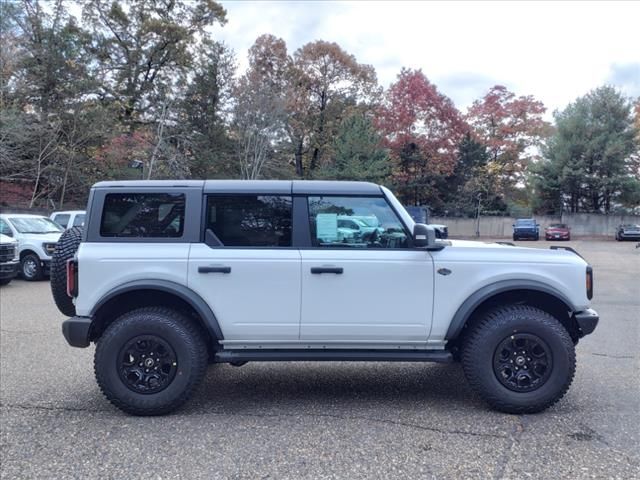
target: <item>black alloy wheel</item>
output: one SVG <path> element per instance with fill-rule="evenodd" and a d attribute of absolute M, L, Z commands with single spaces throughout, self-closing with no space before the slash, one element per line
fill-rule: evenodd
<path fill-rule="evenodd" d="M 529 392 L 540 388 L 548 379 L 553 367 L 553 358 L 550 348 L 542 339 L 535 335 L 526 333 L 519 333 L 505 338 L 498 346 L 494 354 L 493 363 L 494 373 L 502 385 L 515 392 Z"/>
<path fill-rule="evenodd" d="M 177 370 L 177 359 L 174 349 L 163 339 L 154 335 L 142 335 L 133 338 L 123 348 L 120 355 L 120 363 L 119 370 L 122 381 L 128 388 L 137 393 L 148 394 L 158 393 L 166 388 L 174 380 Z"/>

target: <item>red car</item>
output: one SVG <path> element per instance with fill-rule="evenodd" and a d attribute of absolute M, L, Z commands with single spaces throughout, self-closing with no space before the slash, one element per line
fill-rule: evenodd
<path fill-rule="evenodd" d="M 565 224 L 557 223 L 559 224 L 552 224 L 545 228 L 545 238 L 547 241 L 554 240 L 563 240 L 570 241 L 570 228 Z"/>

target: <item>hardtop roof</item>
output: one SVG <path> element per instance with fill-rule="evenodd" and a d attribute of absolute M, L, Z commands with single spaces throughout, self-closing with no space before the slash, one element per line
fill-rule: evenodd
<path fill-rule="evenodd" d="M 290 194 L 333 195 L 383 195 L 380 186 L 369 182 L 337 181 L 299 180 L 129 180 L 125 181 L 105 181 L 94 184 L 94 188 L 106 189 L 115 188 L 202 188 L 204 193 L 227 193 Z"/>

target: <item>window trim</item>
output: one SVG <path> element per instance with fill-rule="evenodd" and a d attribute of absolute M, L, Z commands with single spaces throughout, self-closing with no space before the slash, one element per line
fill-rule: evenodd
<path fill-rule="evenodd" d="M 202 189 L 198 187 L 148 187 L 143 186 L 128 188 L 93 188 L 89 197 L 89 206 L 85 220 L 84 236 L 83 241 L 89 242 L 110 243 L 195 243 L 199 242 L 201 197 Z M 100 231 L 106 195 L 111 193 L 128 194 L 183 194 L 185 198 L 185 219 L 183 227 L 182 237 L 123 237 L 101 236 Z"/>
<path fill-rule="evenodd" d="M 296 245 L 295 197 L 290 193 L 271 193 L 246 191 L 248 192 L 240 192 L 226 193 L 222 192 L 202 193 L 202 208 L 200 222 L 200 242 L 213 250 L 223 249 L 228 250 L 236 249 L 237 250 L 295 250 L 300 249 Z M 232 197 L 264 197 L 264 196 L 287 197 L 291 199 L 291 220 L 292 224 L 291 233 L 291 245 L 286 247 L 278 246 L 241 246 L 211 245 L 206 241 L 206 237 L 208 209 L 208 199 L 211 197 L 221 197 L 225 198 Z"/>
<path fill-rule="evenodd" d="M 422 249 L 416 249 L 413 244 L 413 234 L 403 220 L 397 211 L 384 195 L 370 195 L 364 194 L 350 195 L 330 194 L 326 195 L 318 194 L 307 194 L 299 196 L 304 197 L 304 201 L 306 205 L 306 220 L 305 227 L 308 232 L 309 239 L 309 243 L 303 246 L 299 246 L 300 249 L 309 250 L 321 250 L 326 251 L 330 250 L 345 251 L 395 251 L 424 250 Z M 311 236 L 311 229 L 309 207 L 309 197 L 325 197 L 348 198 L 357 198 L 382 199 L 391 210 L 396 217 L 405 232 L 407 236 L 407 246 L 403 248 L 381 248 L 377 247 L 365 248 L 354 248 L 319 246 L 314 246 Z"/>

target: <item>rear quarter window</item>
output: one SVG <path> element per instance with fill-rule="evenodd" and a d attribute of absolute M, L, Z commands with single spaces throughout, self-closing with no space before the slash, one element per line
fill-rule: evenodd
<path fill-rule="evenodd" d="M 100 225 L 100 233 L 101 237 L 148 238 L 178 238 L 183 236 L 185 213 L 185 194 L 153 193 L 114 193 L 105 195 L 104 205 Z"/>

